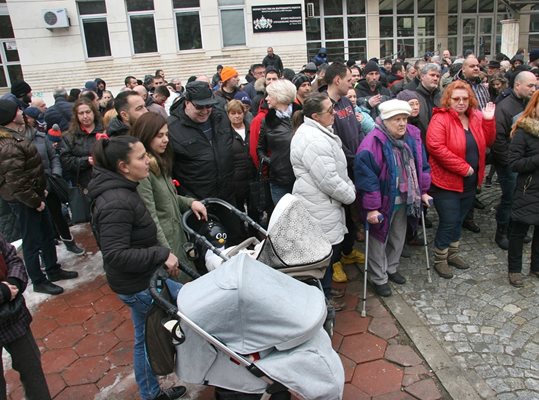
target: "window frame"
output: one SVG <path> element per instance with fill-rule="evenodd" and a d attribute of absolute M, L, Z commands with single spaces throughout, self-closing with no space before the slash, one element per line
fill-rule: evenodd
<path fill-rule="evenodd" d="M 247 28 L 245 14 L 245 4 L 227 5 L 218 5 L 219 11 L 219 22 L 221 37 L 221 49 L 227 49 L 244 48 L 248 46 L 247 39 Z M 244 37 L 245 43 L 241 44 L 225 45 L 225 43 L 222 19 L 222 11 L 234 11 L 234 10 L 242 12 L 243 17 Z"/>
<path fill-rule="evenodd" d="M 131 52 L 133 56 L 137 56 L 152 55 L 159 54 L 159 43 L 155 18 L 155 0 L 153 2 L 153 10 L 128 11 L 127 2 L 129 0 L 125 0 L 124 2 L 127 19 L 130 43 L 131 48 Z M 131 16 L 151 16 L 153 21 L 154 26 L 155 36 L 156 49 L 155 51 L 136 53 L 132 27 L 131 20 Z"/>
<path fill-rule="evenodd" d="M 175 31 L 176 35 L 175 34 L 176 46 L 177 52 L 185 53 L 186 52 L 198 52 L 203 51 L 204 47 L 204 32 L 202 28 L 202 24 L 200 12 L 200 2 L 198 7 L 173 8 L 173 15 Z M 181 49 L 180 45 L 178 28 L 177 17 L 178 14 L 184 14 L 191 13 L 196 12 L 198 16 L 200 33 L 201 41 L 201 47 L 197 49 Z"/>
<path fill-rule="evenodd" d="M 81 14 L 79 8 L 78 3 L 84 3 L 84 0 L 78 0 L 76 2 L 79 24 L 80 31 L 85 58 L 86 61 L 92 61 L 97 60 L 110 59 L 113 57 L 112 52 L 112 47 L 110 41 L 110 32 L 108 24 L 107 16 L 107 12 L 103 13 L 91 14 Z M 107 26 L 107 33 L 110 51 L 110 55 L 91 57 L 88 54 L 88 50 L 86 36 L 84 26 L 84 21 L 93 22 L 103 21 L 103 19 Z M 106 2 L 104 1 L 106 8 Z"/>

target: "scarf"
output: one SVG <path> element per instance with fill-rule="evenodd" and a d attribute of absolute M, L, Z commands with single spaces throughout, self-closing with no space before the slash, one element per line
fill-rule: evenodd
<path fill-rule="evenodd" d="M 417 218 L 421 217 L 421 193 L 416 169 L 412 151 L 403 138 L 399 139 L 394 138 L 387 130 L 381 119 L 377 117 L 377 127 L 384 133 L 391 145 L 397 169 L 398 183 L 399 192 L 406 195 L 406 199 L 407 215 Z"/>
<path fill-rule="evenodd" d="M 289 104 L 286 110 L 284 111 L 283 111 L 276 109 L 276 116 L 280 119 L 287 119 L 291 118 L 292 112 L 292 104 Z"/>

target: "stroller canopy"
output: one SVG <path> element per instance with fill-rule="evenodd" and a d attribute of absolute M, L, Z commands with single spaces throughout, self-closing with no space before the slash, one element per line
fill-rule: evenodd
<path fill-rule="evenodd" d="M 258 256 L 258 260 L 277 269 L 294 268 L 285 273 L 306 271 L 328 266 L 332 251 L 331 243 L 327 240 L 319 225 L 305 208 L 300 199 L 288 193 L 279 201 L 272 214 L 268 229 L 268 235 Z M 317 272 L 312 274 L 317 277 L 322 278 Z"/>
<path fill-rule="evenodd" d="M 285 350 L 298 346 L 314 336 L 324 323 L 327 311 L 323 294 L 318 288 L 310 286 L 273 269 L 243 254 L 234 257 L 217 269 L 183 286 L 177 299 L 179 311 L 191 319 L 210 334 L 218 338 L 237 353 L 246 355 L 275 347 L 279 350 Z"/>

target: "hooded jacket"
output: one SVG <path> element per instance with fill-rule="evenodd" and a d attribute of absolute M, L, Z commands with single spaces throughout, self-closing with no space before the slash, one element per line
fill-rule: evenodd
<path fill-rule="evenodd" d="M 327 54 L 327 49 L 322 47 L 323 48 L 320 48 L 317 54 L 313 57 L 311 61 L 314 62 L 317 67 L 323 64 L 328 63 Z"/>
<path fill-rule="evenodd" d="M 464 188 L 463 179 L 466 175 L 470 167 L 466 160 L 466 134 L 456 111 L 448 108 L 435 108 L 427 132 L 427 148 L 432 171 L 432 182 L 435 186 L 450 191 L 463 192 Z M 495 138 L 495 119 L 485 121 L 480 111 L 469 108 L 467 113 L 469 120 L 469 128 L 477 144 L 479 156 L 479 168 L 477 176 L 478 186 L 483 182 L 485 165 L 486 148 L 492 145 Z"/>
<path fill-rule="evenodd" d="M 95 200 L 92 215 L 92 220 L 95 224 L 99 244 L 103 257 L 103 262 L 107 280 L 111 288 L 115 293 L 128 295 L 137 293 L 148 288 L 150 279 L 154 271 L 166 261 L 170 253 L 169 249 L 158 244 L 156 226 L 149 212 L 137 191 L 137 182 L 130 181 L 119 174 L 96 166 L 91 180 L 88 187 L 90 197 Z"/>
<path fill-rule="evenodd" d="M 0 197 L 9 202 L 19 202 L 30 208 L 37 209 L 45 198 L 46 181 L 41 158 L 35 146 L 24 137 L 15 131 L 4 126 L 0 126 Z"/>
<path fill-rule="evenodd" d="M 124 135 L 128 135 L 129 133 L 130 127 L 129 127 L 122 121 L 117 117 L 119 116 L 114 116 L 116 117 L 112 118 L 109 124 L 107 131 L 108 136 L 110 137 Z"/>
<path fill-rule="evenodd" d="M 183 97 L 171 107 L 171 115 L 168 119 L 169 135 L 174 152 L 174 160 L 172 172 L 172 176 L 180 182 L 178 192 L 183 195 L 197 199 L 203 199 L 209 197 L 216 197 L 233 203 L 233 158 L 232 143 L 233 137 L 227 117 L 215 107 L 208 120 L 213 130 L 213 141 L 208 140 L 202 130 L 201 124 L 190 119 L 185 112 L 185 100 Z"/>
<path fill-rule="evenodd" d="M 515 192 L 514 192 L 511 215 L 512 220 L 534 225 L 539 225 L 539 120 L 532 118 L 525 118 L 517 123 L 517 129 L 509 145 L 508 160 L 510 166 L 513 171 L 518 173 Z"/>
<path fill-rule="evenodd" d="M 320 226 L 331 244 L 341 243 L 347 231 L 343 204 L 352 204 L 356 198 L 354 185 L 347 172 L 347 161 L 343 151 L 340 138 L 334 134 L 332 128 L 326 128 L 306 116 L 305 121 L 294 134 L 291 143 L 290 157 L 296 179 L 292 193 L 300 197 L 312 217 L 319 222 Z"/>
<path fill-rule="evenodd" d="M 62 132 L 66 132 L 69 128 L 69 124 L 72 118 L 72 114 L 73 104 L 67 101 L 66 97 L 60 96 L 55 98 L 55 104 L 51 107 L 48 108 L 45 112 L 45 121 L 48 127 L 52 127 L 54 124 L 58 124 Z"/>

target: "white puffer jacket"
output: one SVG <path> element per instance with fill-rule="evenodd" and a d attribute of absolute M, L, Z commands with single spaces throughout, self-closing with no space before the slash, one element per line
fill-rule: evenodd
<path fill-rule="evenodd" d="M 290 159 L 296 179 L 292 193 L 302 199 L 306 208 L 319 223 L 328 240 L 334 245 L 340 243 L 347 232 L 345 221 L 345 213 L 342 204 L 351 204 L 356 198 L 354 185 L 347 173 L 347 164 L 340 138 L 334 134 L 331 128 L 326 128 L 306 116 L 305 121 L 295 133 L 291 142 Z"/>

